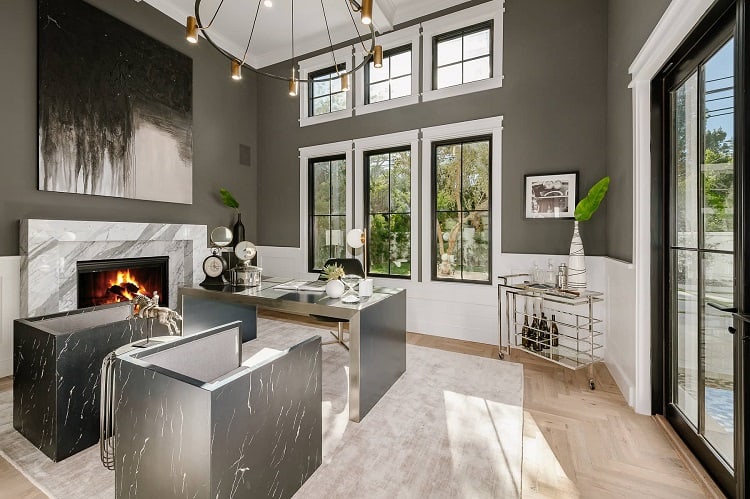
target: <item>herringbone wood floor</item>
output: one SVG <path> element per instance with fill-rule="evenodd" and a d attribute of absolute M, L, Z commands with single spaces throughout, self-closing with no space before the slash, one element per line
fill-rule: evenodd
<path fill-rule="evenodd" d="M 583 370 L 574 372 L 547 362 L 520 351 L 514 351 L 510 361 L 524 364 L 524 424 L 522 485 L 524 498 L 676 498 L 711 497 L 711 491 L 701 487 L 672 446 L 666 435 L 653 418 L 636 414 L 628 407 L 605 365 L 597 365 L 595 370 L 596 390 L 589 390 L 587 373 Z M 497 347 L 481 344 L 408 333 L 408 342 L 416 345 L 493 358 L 497 358 Z M 27 498 L 44 498 L 42 494 L 7 462 L 0 458 L 0 497 Z M 329 328 L 329 324 L 263 311 L 265 317 L 281 320 L 298 321 Z M 10 389 L 10 378 L 0 379 L 0 390 Z"/>

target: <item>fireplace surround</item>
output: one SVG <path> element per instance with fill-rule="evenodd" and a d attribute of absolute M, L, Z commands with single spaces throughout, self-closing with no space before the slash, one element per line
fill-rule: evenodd
<path fill-rule="evenodd" d="M 38 316 L 76 309 L 78 304 L 77 267 L 78 261 L 164 256 L 169 256 L 168 271 L 168 307 L 176 308 L 177 288 L 181 286 L 197 286 L 203 279 L 201 267 L 203 259 L 210 253 L 207 243 L 207 229 L 205 225 L 118 222 L 24 219 L 20 225 L 20 253 L 22 257 L 21 280 L 21 317 Z"/>

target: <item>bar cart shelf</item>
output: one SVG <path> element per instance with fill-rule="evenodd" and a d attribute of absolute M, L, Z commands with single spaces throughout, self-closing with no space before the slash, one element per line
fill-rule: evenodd
<path fill-rule="evenodd" d="M 512 349 L 521 350 L 572 370 L 588 368 L 590 389 L 594 390 L 593 364 L 601 361 L 603 332 L 601 327 L 604 322 L 594 316 L 594 304 L 604 300 L 604 293 L 588 290 L 581 291 L 577 294 L 559 290 L 547 285 L 530 283 L 528 274 L 499 275 L 498 295 L 499 355 L 502 360 L 506 354 L 510 357 Z M 554 314 L 558 335 L 551 335 L 549 331 L 531 327 L 533 310 L 538 307 L 546 316 L 549 322 Z M 524 319 L 527 319 L 526 330 L 533 334 L 524 335 Z M 546 333 L 540 340 L 541 333 Z"/>

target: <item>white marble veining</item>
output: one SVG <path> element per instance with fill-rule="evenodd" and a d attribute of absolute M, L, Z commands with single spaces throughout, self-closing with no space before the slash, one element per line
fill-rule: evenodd
<path fill-rule="evenodd" d="M 188 285 L 198 285 L 203 277 L 201 266 L 203 260 L 209 253 L 207 246 L 207 229 L 204 225 L 59 220 L 26 219 L 21 221 L 20 234 L 20 253 L 23 258 L 21 270 L 21 314 L 25 317 L 38 316 L 77 308 L 77 276 L 76 263 L 80 260 L 90 260 L 163 256 L 169 256 L 169 307 L 175 308 L 178 287 Z"/>

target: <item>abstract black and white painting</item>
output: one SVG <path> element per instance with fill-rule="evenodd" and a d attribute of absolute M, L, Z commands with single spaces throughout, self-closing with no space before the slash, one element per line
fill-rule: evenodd
<path fill-rule="evenodd" d="M 192 204 L 192 59 L 81 0 L 38 0 L 38 88 L 39 190 L 120 197 Z"/>

